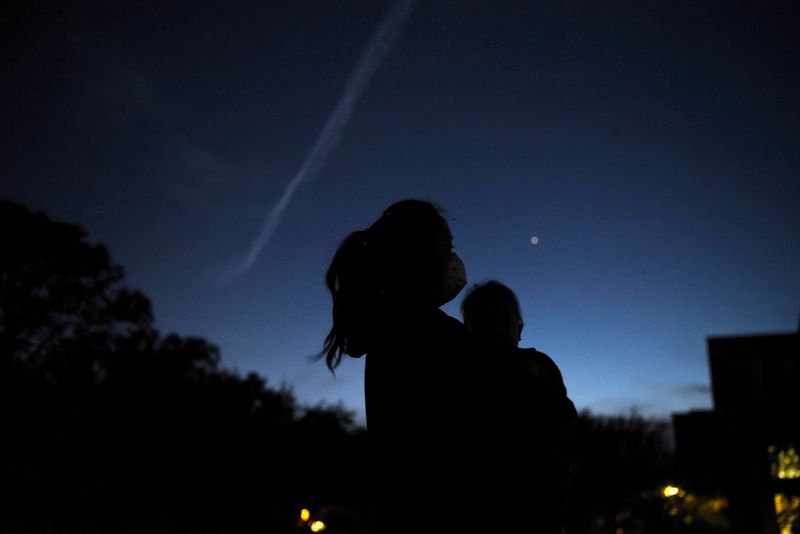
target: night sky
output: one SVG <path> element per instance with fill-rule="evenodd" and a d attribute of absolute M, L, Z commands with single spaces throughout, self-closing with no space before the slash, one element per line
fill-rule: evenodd
<path fill-rule="evenodd" d="M 705 343 L 707 336 L 796 331 L 800 307 L 800 17 L 794 3 L 665 1 L 507 2 L 420 1 L 412 5 L 373 1 L 292 0 L 260 2 L 37 2 L 4 4 L 2 95 L 3 138 L 0 196 L 46 212 L 53 220 L 81 224 L 126 270 L 128 284 L 151 297 L 159 329 L 203 337 L 221 346 L 223 367 L 263 374 L 271 386 L 289 385 L 302 403 L 342 402 L 363 417 L 362 360 L 345 359 L 334 377 L 314 358 L 330 325 L 330 300 L 322 282 L 329 260 L 346 233 L 370 225 L 388 204 L 404 198 L 426 199 L 443 206 L 471 282 L 496 278 L 518 292 L 526 324 L 522 344 L 548 353 L 561 368 L 568 391 L 578 408 L 606 414 L 628 413 L 633 407 L 654 417 L 711 405 Z M 370 38 L 392 10 L 411 6 L 406 16 L 396 16 L 382 52 L 370 51 Z M 285 205 L 270 236 L 262 234 L 265 219 L 282 199 Z M 458 318 L 461 295 L 444 310 Z M 318 146 L 309 173 L 299 175 Z M 356 68 L 365 56 L 373 61 L 366 70 Z"/>

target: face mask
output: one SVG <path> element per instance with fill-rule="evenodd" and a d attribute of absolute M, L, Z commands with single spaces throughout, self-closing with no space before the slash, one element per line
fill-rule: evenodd
<path fill-rule="evenodd" d="M 455 298 L 460 291 L 464 288 L 467 283 L 467 277 L 464 264 L 460 257 L 454 253 L 451 258 L 441 300 L 440 305 L 446 304 Z"/>

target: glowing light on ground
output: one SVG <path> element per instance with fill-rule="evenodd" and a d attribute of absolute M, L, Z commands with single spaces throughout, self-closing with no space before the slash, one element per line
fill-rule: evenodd
<path fill-rule="evenodd" d="M 770 454 L 772 462 L 771 468 L 772 476 L 779 479 L 795 479 L 800 478 L 800 456 L 794 446 L 790 446 L 783 450 L 779 450 L 774 446 L 769 447 L 768 452 Z"/>
<path fill-rule="evenodd" d="M 800 522 L 800 496 L 788 496 L 784 494 L 776 494 L 774 497 L 776 515 L 776 519 L 780 530 L 780 534 L 793 534 L 797 532 L 795 528 Z"/>

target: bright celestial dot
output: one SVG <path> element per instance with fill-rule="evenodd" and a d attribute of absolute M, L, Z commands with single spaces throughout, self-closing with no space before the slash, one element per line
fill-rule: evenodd
<path fill-rule="evenodd" d="M 530 238 L 530 243 L 533 245 L 538 245 L 540 240 L 538 236 L 535 235 Z"/>

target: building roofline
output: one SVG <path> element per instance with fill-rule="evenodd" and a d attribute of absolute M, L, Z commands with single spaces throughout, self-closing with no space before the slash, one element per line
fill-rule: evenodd
<path fill-rule="evenodd" d="M 800 332 L 772 332 L 770 333 L 759 333 L 737 334 L 731 334 L 711 335 L 706 337 L 706 340 L 726 340 L 750 338 L 774 338 L 785 337 L 800 336 Z"/>

